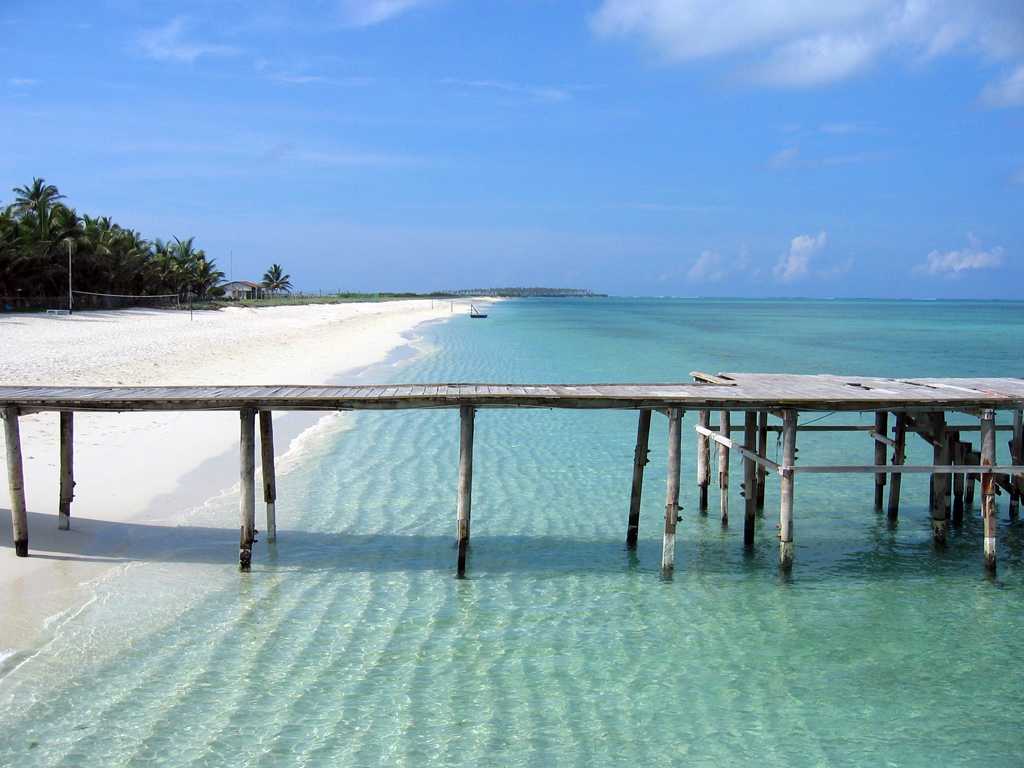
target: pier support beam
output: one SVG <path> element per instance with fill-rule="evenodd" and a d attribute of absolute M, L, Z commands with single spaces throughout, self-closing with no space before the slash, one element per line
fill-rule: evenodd
<path fill-rule="evenodd" d="M 768 415 L 767 411 L 760 411 L 758 417 L 757 453 L 762 458 L 767 458 L 768 424 Z M 766 476 L 766 467 L 762 464 L 758 464 L 756 471 L 756 480 L 757 484 L 756 497 L 756 507 L 758 511 L 762 511 L 764 507 Z"/>
<path fill-rule="evenodd" d="M 949 476 L 944 474 L 931 474 L 931 502 L 930 506 L 933 540 L 935 544 L 941 546 L 945 544 L 947 539 L 948 497 L 947 486 Z M 935 466 L 950 465 L 949 446 L 945 425 L 945 414 L 940 412 L 932 415 L 930 422 L 933 435 L 935 442 L 933 450 L 933 458 Z"/>
<path fill-rule="evenodd" d="M 74 493 L 73 464 L 73 412 L 62 410 L 59 414 L 60 466 L 60 486 L 59 491 L 58 530 L 69 530 L 70 524 L 70 514 Z"/>
<path fill-rule="evenodd" d="M 272 411 L 260 410 L 259 415 L 262 475 L 264 499 L 266 506 L 266 530 L 268 542 L 276 542 L 276 479 Z"/>
<path fill-rule="evenodd" d="M 882 473 L 876 473 L 874 479 L 875 484 L 874 491 L 874 507 L 877 512 L 881 511 L 883 507 L 884 490 L 886 483 L 886 475 Z M 875 433 L 882 437 L 887 437 L 888 427 L 888 412 L 875 412 Z M 877 467 L 886 465 L 887 446 L 883 441 L 874 440 L 874 462 Z"/>
<path fill-rule="evenodd" d="M 661 569 L 663 577 L 673 573 L 675 560 L 675 538 L 679 514 L 680 476 L 681 466 L 681 427 L 682 411 L 678 408 L 670 408 L 668 415 L 668 451 L 665 516 Z"/>
<path fill-rule="evenodd" d="M 1024 413 L 1020 410 L 1013 410 L 1012 438 L 1010 444 L 1011 464 L 1020 465 L 1024 464 L 1024 418 Z M 1009 504 L 1009 519 L 1018 520 L 1023 481 L 1021 475 L 1011 475 L 1009 479 L 1012 489 Z"/>
<path fill-rule="evenodd" d="M 18 408 L 9 406 L 3 409 L 5 432 L 6 459 L 12 519 L 12 538 L 16 555 L 20 557 L 28 557 L 28 528 L 24 484 Z"/>
<path fill-rule="evenodd" d="M 954 527 L 959 527 L 963 524 L 965 504 L 964 497 L 965 493 L 965 473 L 958 472 L 953 475 L 953 500 L 951 522 Z M 967 451 L 964 444 L 955 438 L 952 443 L 952 456 L 954 464 L 964 465 Z"/>
<path fill-rule="evenodd" d="M 743 459 L 744 475 L 743 488 L 745 517 L 744 522 L 744 547 L 749 550 L 754 546 L 758 488 L 757 473 L 757 463 L 746 454 Z M 756 453 L 757 443 L 758 415 L 756 411 L 746 411 L 745 416 L 744 427 L 744 447 L 752 453 Z"/>
<path fill-rule="evenodd" d="M 719 442 L 718 447 L 718 471 L 720 494 L 720 506 L 721 522 L 723 526 L 728 526 L 729 516 L 729 469 L 730 451 L 728 447 Z M 730 411 L 724 410 L 720 412 L 720 427 L 719 431 L 721 435 L 728 438 L 731 432 Z"/>
<path fill-rule="evenodd" d="M 252 548 L 255 535 L 255 409 L 245 408 L 240 411 L 240 539 L 239 565 L 242 571 L 251 570 Z"/>
<path fill-rule="evenodd" d="M 797 411 L 787 409 L 783 413 L 783 455 L 780 487 L 780 528 L 779 532 L 780 544 L 780 569 L 784 572 L 791 571 L 794 557 L 793 530 L 793 513 L 794 473 L 792 468 L 795 464 L 796 449 Z"/>
<path fill-rule="evenodd" d="M 457 577 L 464 577 L 466 569 L 466 559 L 470 535 L 474 427 L 475 415 L 475 407 L 464 405 L 460 408 L 460 444 L 458 482 L 457 521 Z"/>
<path fill-rule="evenodd" d="M 710 482 L 710 438 L 698 432 L 697 437 L 697 480 L 699 495 L 698 509 L 700 513 L 706 515 L 708 504 L 708 489 Z M 710 412 L 702 409 L 698 414 L 698 425 L 705 428 L 710 426 Z"/>
<path fill-rule="evenodd" d="M 894 433 L 894 442 L 892 464 L 896 466 L 902 466 L 905 462 L 906 415 L 898 412 L 895 416 Z M 902 473 L 891 473 L 887 516 L 889 521 L 894 523 L 898 521 Z"/>
<path fill-rule="evenodd" d="M 627 549 L 636 549 L 637 543 L 644 472 L 644 468 L 648 464 L 649 444 L 649 437 L 652 413 L 650 409 L 642 409 L 639 414 L 636 443 L 634 455 L 632 483 L 626 542 Z"/>
<path fill-rule="evenodd" d="M 984 532 L 984 566 L 986 571 L 993 576 L 996 572 L 996 564 L 997 524 L 994 475 L 990 472 L 984 472 L 981 476 L 982 486 L 982 513 Z M 996 452 L 995 429 L 995 412 L 991 409 L 986 409 L 982 412 L 981 423 L 981 440 L 980 463 L 983 469 L 994 465 Z"/>

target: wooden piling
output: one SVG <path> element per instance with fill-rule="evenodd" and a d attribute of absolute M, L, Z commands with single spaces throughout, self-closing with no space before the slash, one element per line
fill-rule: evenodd
<path fill-rule="evenodd" d="M 965 504 L 965 473 L 958 472 L 953 475 L 953 501 L 951 522 L 954 527 L 959 527 L 963 524 Z M 963 465 L 966 460 L 966 446 L 957 439 L 952 442 L 952 453 L 954 464 Z"/>
<path fill-rule="evenodd" d="M 261 455 L 261 463 L 264 498 L 266 509 L 266 530 L 268 542 L 276 542 L 276 478 L 272 412 L 267 410 L 260 410 L 259 415 Z"/>
<path fill-rule="evenodd" d="M 457 512 L 457 576 L 464 577 L 466 569 L 466 560 L 470 534 L 472 490 L 473 445 L 474 435 L 475 407 L 464 405 L 460 407 L 460 441 Z"/>
<path fill-rule="evenodd" d="M 876 473 L 874 477 L 874 509 L 880 512 L 883 507 L 883 500 L 886 481 L 886 475 L 882 473 Z M 875 412 L 875 433 L 882 437 L 887 437 L 888 427 L 888 412 Z M 886 465 L 887 446 L 883 441 L 874 440 L 874 462 L 877 467 Z"/>
<path fill-rule="evenodd" d="M 1010 446 L 1011 463 L 1017 465 L 1024 465 L 1024 417 L 1024 413 L 1020 410 L 1013 410 L 1013 420 L 1012 435 Z M 1017 520 L 1019 516 L 1019 510 L 1024 480 L 1020 475 L 1010 477 L 1011 489 L 1008 513 L 1011 520 Z"/>
<path fill-rule="evenodd" d="M 975 492 L 976 485 L 979 477 L 977 473 L 964 473 L 964 479 L 965 485 L 964 500 L 965 510 L 970 510 L 974 508 Z"/>
<path fill-rule="evenodd" d="M 708 504 L 708 489 L 710 482 L 710 439 L 698 431 L 697 438 L 697 480 L 699 495 L 698 509 L 701 514 L 706 515 Z M 701 409 L 698 414 L 698 425 L 705 428 L 710 426 L 710 411 Z"/>
<path fill-rule="evenodd" d="M 753 459 L 746 455 L 743 459 L 744 475 L 744 509 L 745 513 L 744 526 L 744 545 L 747 550 L 754 548 L 755 524 L 757 509 L 757 465 Z M 758 415 L 756 411 L 746 411 L 745 415 L 744 428 L 744 446 L 748 451 L 756 453 L 757 441 Z"/>
<path fill-rule="evenodd" d="M 239 564 L 242 571 L 251 570 L 252 548 L 255 535 L 255 409 L 245 408 L 240 410 L 240 541 Z"/>
<path fill-rule="evenodd" d="M 905 461 L 906 417 L 902 412 L 895 415 L 893 453 L 892 464 L 896 466 L 903 465 Z M 887 518 L 894 523 L 898 518 L 902 475 L 898 473 L 891 473 Z"/>
<path fill-rule="evenodd" d="M 796 444 L 797 412 L 787 408 L 783 413 L 783 456 L 780 483 L 780 529 L 779 533 L 780 545 L 780 569 L 785 572 L 791 570 L 794 556 L 793 533 L 793 513 L 794 473 L 792 469 L 795 464 Z"/>
<path fill-rule="evenodd" d="M 719 442 L 718 447 L 718 471 L 720 494 L 720 506 L 721 522 L 723 526 L 727 526 L 729 518 L 729 467 L 730 451 L 728 447 Z M 731 430 L 730 411 L 724 410 L 720 412 L 720 434 L 728 438 Z"/>
<path fill-rule="evenodd" d="M 12 520 L 12 538 L 16 555 L 20 557 L 28 557 L 28 530 L 19 424 L 19 415 L 17 407 L 9 406 L 3 410 L 5 429 L 6 459 Z"/>
<path fill-rule="evenodd" d="M 675 541 L 679 510 L 681 458 L 681 425 L 682 413 L 679 408 L 670 408 L 668 415 L 669 419 L 668 432 L 668 450 L 665 515 L 661 569 L 663 575 L 670 575 L 674 569 L 675 555 Z"/>
<path fill-rule="evenodd" d="M 633 468 L 632 484 L 626 540 L 627 549 L 635 549 L 637 545 L 639 522 L 641 504 L 644 469 L 648 462 L 649 446 L 649 437 L 652 413 L 650 409 L 642 409 L 639 414 Z"/>
<path fill-rule="evenodd" d="M 982 512 L 984 532 L 984 566 L 987 572 L 994 575 L 996 571 L 997 559 L 996 555 L 997 527 L 994 475 L 990 472 L 984 472 L 981 476 L 982 488 Z M 980 463 L 983 469 L 994 465 L 996 454 L 995 427 L 995 412 L 991 409 L 986 409 L 982 412 L 981 423 L 981 452 Z"/>
<path fill-rule="evenodd" d="M 767 411 L 760 411 L 758 415 L 757 453 L 762 458 L 767 458 L 768 424 L 768 415 Z M 758 464 L 756 470 L 756 480 L 757 484 L 756 499 L 756 507 L 758 511 L 763 510 L 764 505 L 766 478 L 766 467 L 762 464 Z"/>
<path fill-rule="evenodd" d="M 69 530 L 70 524 L 70 512 L 74 495 L 73 462 L 73 411 L 61 411 L 59 415 L 60 463 L 60 477 L 58 519 L 58 530 Z"/>
<path fill-rule="evenodd" d="M 935 544 L 945 545 L 947 537 L 947 519 L 948 515 L 946 486 L 948 475 L 936 473 L 931 475 L 931 502 L 930 506 L 933 540 Z M 933 454 L 934 466 L 950 465 L 949 449 L 945 426 L 945 413 L 933 413 L 930 419 L 931 430 L 934 439 Z"/>

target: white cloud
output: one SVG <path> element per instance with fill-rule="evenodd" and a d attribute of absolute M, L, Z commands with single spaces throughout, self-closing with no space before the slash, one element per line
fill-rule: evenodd
<path fill-rule="evenodd" d="M 774 274 L 777 279 L 783 282 L 789 282 L 806 275 L 812 258 L 827 246 L 827 233 L 823 231 L 815 235 L 800 235 L 793 238 L 787 253 L 783 254 L 774 269 Z"/>
<path fill-rule="evenodd" d="M 753 82 L 778 86 L 807 87 L 830 83 L 861 73 L 889 53 L 920 61 L 962 50 L 997 59 L 1024 57 L 1024 15 L 1020 11 L 1020 0 L 840 0 L 792 0 L 788 2 L 767 2 L 763 0 L 604 0 L 592 18 L 592 29 L 602 37 L 640 37 L 670 62 L 712 58 L 730 58 L 730 70 Z"/>
<path fill-rule="evenodd" d="M 322 75 L 276 73 L 268 76 L 271 81 L 285 85 L 329 85 L 349 87 L 358 87 L 370 85 L 374 82 L 373 78 L 356 76 L 340 78 Z"/>
<path fill-rule="evenodd" d="M 1004 249 L 998 246 L 985 250 L 979 240 L 972 235 L 968 235 L 969 245 L 963 249 L 943 252 L 934 250 L 927 255 L 925 262 L 916 266 L 914 271 L 920 274 L 953 277 L 965 272 L 999 267 L 1003 263 L 1004 257 Z"/>
<path fill-rule="evenodd" d="M 33 86 L 38 84 L 38 80 L 31 78 L 16 78 L 9 78 L 7 82 L 9 86 L 17 88 L 24 88 Z"/>
<path fill-rule="evenodd" d="M 138 36 L 138 47 L 146 57 L 161 61 L 174 61 L 192 63 L 202 56 L 220 56 L 237 54 L 238 50 L 234 47 L 186 39 L 185 33 L 189 24 L 185 18 L 177 17 L 164 26 L 146 31 Z"/>
<path fill-rule="evenodd" d="M 996 108 L 1007 107 L 1024 106 L 1024 65 L 1021 65 L 1003 79 L 995 83 L 991 83 L 983 89 L 980 99 L 984 105 Z"/>
<path fill-rule="evenodd" d="M 768 163 L 769 167 L 775 170 L 782 170 L 793 167 L 797 162 L 799 158 L 799 148 L 794 146 L 783 149 L 773 154 L 769 159 Z"/>
<path fill-rule="evenodd" d="M 570 90 L 566 88 L 547 86 L 542 86 L 482 79 L 476 80 L 464 80 L 452 78 L 446 78 L 440 82 L 444 84 L 466 88 L 491 90 L 516 95 L 527 96 L 538 101 L 557 102 L 568 100 L 571 96 Z"/>
<path fill-rule="evenodd" d="M 832 122 L 819 125 L 819 132 L 831 135 L 847 135 L 868 132 L 867 126 L 854 122 Z"/>
<path fill-rule="evenodd" d="M 343 18 L 349 26 L 364 27 L 371 26 L 394 18 L 420 5 L 424 5 L 425 0 L 341 0 L 340 7 Z"/>
<path fill-rule="evenodd" d="M 727 274 L 721 253 L 709 250 L 704 250 L 687 272 L 687 278 L 692 281 L 703 282 L 718 282 L 725 278 Z"/>

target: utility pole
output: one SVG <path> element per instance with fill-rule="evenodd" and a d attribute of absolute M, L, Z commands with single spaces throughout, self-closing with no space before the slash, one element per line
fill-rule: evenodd
<path fill-rule="evenodd" d="M 68 312 L 70 316 L 73 312 L 73 302 L 72 279 L 72 245 L 70 240 L 66 241 L 68 252 Z"/>

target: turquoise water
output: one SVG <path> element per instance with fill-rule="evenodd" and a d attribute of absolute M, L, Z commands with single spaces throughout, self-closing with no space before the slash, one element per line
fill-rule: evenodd
<path fill-rule="evenodd" d="M 778 485 L 770 482 L 753 556 L 742 553 L 742 524 L 723 529 L 716 515 L 700 517 L 695 506 L 693 413 L 685 418 L 683 507 L 675 577 L 667 582 L 658 575 L 665 468 L 665 419 L 654 419 L 638 551 L 623 548 L 636 414 L 557 411 L 480 411 L 477 419 L 470 579 L 453 578 L 458 415 L 441 411 L 347 415 L 326 420 L 283 465 L 279 485 L 279 544 L 257 544 L 253 573 L 241 576 L 235 566 L 237 495 L 214 498 L 168 537 L 169 552 L 128 566 L 96 587 L 96 600 L 61 629 L 56 639 L 0 683 L 0 765 L 621 766 L 1020 765 L 1024 760 L 1022 655 L 1024 651 L 1024 526 L 1006 520 L 1006 496 L 1000 498 L 1000 577 L 994 584 L 983 577 L 977 509 L 941 553 L 931 546 L 925 477 L 906 476 L 899 526 L 892 530 L 873 510 L 871 476 L 799 477 L 796 490 L 796 567 L 788 580 L 776 572 Z M 685 381 L 690 370 L 781 371 L 889 375 L 1023 375 L 1020 353 L 1024 308 L 1022 304 L 611 300 L 523 301 L 498 304 L 486 322 L 460 318 L 418 330 L 415 358 L 363 373 L 356 381 Z M 800 434 L 801 461 L 868 463 L 873 450 L 863 435 Z M 740 463 L 733 458 L 733 520 L 741 518 Z M 914 441 L 909 461 L 929 462 L 932 450 Z M 867 423 L 871 416 L 832 417 Z"/>

